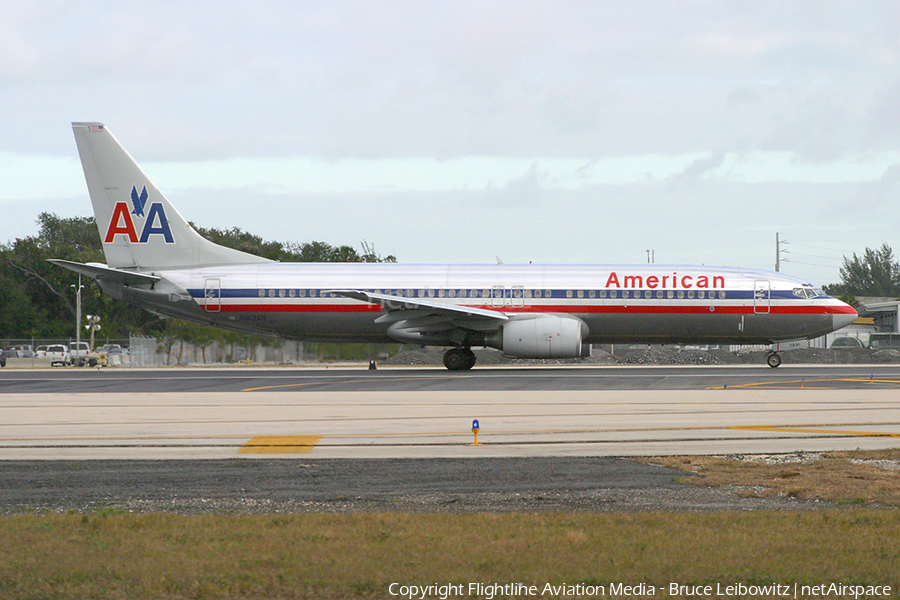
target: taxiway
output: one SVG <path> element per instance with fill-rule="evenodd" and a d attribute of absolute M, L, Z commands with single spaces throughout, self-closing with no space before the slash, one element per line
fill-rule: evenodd
<path fill-rule="evenodd" d="M 425 458 L 575 456 L 625 456 L 666 454 L 755 453 L 890 447 L 900 446 L 900 378 L 896 367 L 846 367 L 736 368 L 484 369 L 461 375 L 435 370 L 398 369 L 370 371 L 246 370 L 159 370 L 8 372 L 0 380 L 0 460 L 41 459 L 218 459 L 234 457 L 379 458 Z M 473 420 L 479 420 L 478 445 L 472 430 Z"/>

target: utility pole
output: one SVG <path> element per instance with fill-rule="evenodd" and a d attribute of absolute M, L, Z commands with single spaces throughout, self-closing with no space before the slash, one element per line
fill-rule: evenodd
<path fill-rule="evenodd" d="M 82 318 L 82 313 L 81 290 L 83 289 L 81 273 L 78 276 L 78 283 L 77 288 L 74 284 L 69 286 L 75 288 L 76 288 L 76 342 L 80 343 L 75 347 L 80 349 L 81 333 L 80 329 Z"/>
<path fill-rule="evenodd" d="M 789 243 L 784 241 L 780 238 L 780 233 L 776 232 L 776 252 L 775 271 L 780 273 L 780 263 L 782 262 L 781 255 L 783 253 L 788 253 L 788 251 L 781 249 L 782 245 Z M 785 261 L 788 259 L 784 259 Z"/>
<path fill-rule="evenodd" d="M 776 231 L 776 252 L 775 271 L 780 273 L 780 234 Z"/>

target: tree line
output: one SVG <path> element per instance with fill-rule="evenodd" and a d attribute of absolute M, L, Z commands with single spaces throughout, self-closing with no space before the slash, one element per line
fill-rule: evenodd
<path fill-rule="evenodd" d="M 841 279 L 839 283 L 823 286 L 824 291 L 833 296 L 839 297 L 856 306 L 855 298 L 859 296 L 900 298 L 900 264 L 894 257 L 892 248 L 885 242 L 878 248 L 868 248 L 860 255 L 853 253 L 852 257 L 845 256 L 840 271 Z"/>
<path fill-rule="evenodd" d="M 0 340 L 31 338 L 74 338 L 75 295 L 78 279 L 77 274 L 50 264 L 46 259 L 55 258 L 79 262 L 105 262 L 99 233 L 93 217 L 61 217 L 44 211 L 37 219 L 39 230 L 37 234 L 0 245 Z M 82 295 L 82 314 L 97 314 L 103 317 L 104 338 L 124 338 L 130 334 L 191 341 L 202 347 L 216 341 L 229 343 L 228 332 L 172 319 L 161 319 L 145 311 L 103 295 L 96 284 L 84 277 Z M 319 241 L 301 243 L 269 241 L 236 227 L 225 229 L 206 228 L 194 226 L 200 234 L 218 244 L 281 262 L 396 262 L 396 256 L 380 256 L 370 244 L 362 242 L 361 251 L 347 245 L 335 246 Z M 845 256 L 840 270 L 841 282 L 824 286 L 825 292 L 855 304 L 856 296 L 900 297 L 900 266 L 888 244 L 883 242 L 879 248 L 868 248 L 860 255 Z"/>
<path fill-rule="evenodd" d="M 106 263 L 94 217 L 61 217 L 45 211 L 38 216 L 39 233 L 0 245 L 0 340 L 37 338 L 56 339 L 74 338 L 78 275 L 47 262 L 51 257 L 83 263 L 92 262 Z M 156 337 L 162 340 L 181 339 L 204 347 L 215 341 L 230 343 L 229 332 L 173 319 L 161 319 L 143 310 L 103 295 L 94 281 L 82 277 L 82 314 L 102 315 L 103 338 L 127 338 L 130 334 Z M 396 256 L 380 256 L 369 243 L 362 242 L 360 251 L 348 245 L 335 246 L 319 241 L 300 243 L 269 241 L 238 228 L 219 229 L 194 226 L 200 234 L 218 244 L 281 262 L 396 262 Z"/>

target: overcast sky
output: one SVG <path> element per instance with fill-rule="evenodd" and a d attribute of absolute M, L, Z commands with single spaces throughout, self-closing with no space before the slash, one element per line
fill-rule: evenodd
<path fill-rule="evenodd" d="M 820 284 L 838 281 L 841 256 L 887 242 L 900 251 L 900 2 L 565 1 L 240 2 L 5 0 L 0 6 L 0 242 L 35 234 L 40 211 L 83 217 L 92 213 L 70 126 L 71 121 L 103 121 L 187 218 L 205 227 L 239 227 L 272 240 L 355 245 L 365 240 L 403 262 L 452 262 L 625 263 L 644 263 L 651 248 L 658 263 L 702 263 L 774 269 L 776 231 L 790 242 L 782 269 Z"/>

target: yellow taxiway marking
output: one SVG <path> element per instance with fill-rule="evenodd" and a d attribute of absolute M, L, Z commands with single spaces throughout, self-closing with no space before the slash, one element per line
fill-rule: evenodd
<path fill-rule="evenodd" d="M 798 433 L 827 434 L 832 435 L 834 434 L 852 436 L 871 437 L 900 437 L 900 433 L 838 430 L 799 428 L 772 426 L 734 426 L 728 428 L 735 430 L 745 430 L 775 432 Z"/>
<path fill-rule="evenodd" d="M 240 454 L 301 454 L 311 453 L 315 446 L 320 441 L 321 436 L 310 435 L 304 436 L 298 436 L 256 436 L 239 449 Z"/>
<path fill-rule="evenodd" d="M 741 384 L 728 385 L 727 389 L 746 388 L 753 388 L 770 386 L 774 389 L 778 389 L 790 386 L 792 388 L 798 385 L 802 386 L 808 384 L 819 384 L 835 382 L 848 383 L 861 383 L 900 384 L 900 379 L 852 378 L 838 378 L 836 379 L 812 379 L 756 382 Z M 722 386 L 713 386 L 705 388 L 708 390 L 719 390 L 726 389 Z M 818 386 L 814 389 L 823 389 Z"/>
<path fill-rule="evenodd" d="M 285 384 L 259 387 L 242 389 L 241 392 L 248 392 L 284 388 L 314 386 L 324 386 L 337 384 L 360 383 L 385 382 L 395 382 L 410 381 L 407 376 L 402 378 L 388 378 L 349 380 L 323 381 L 303 382 L 291 384 Z M 415 378 L 415 381 L 456 379 L 469 378 L 472 376 L 457 376 L 444 378 L 438 377 Z"/>

